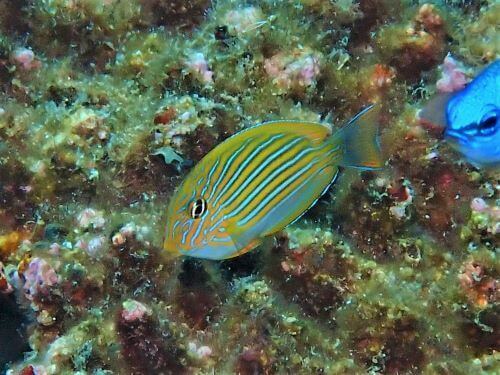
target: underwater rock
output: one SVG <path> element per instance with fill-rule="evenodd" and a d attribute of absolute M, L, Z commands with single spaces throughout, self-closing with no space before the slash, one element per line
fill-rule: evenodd
<path fill-rule="evenodd" d="M 28 324 L 28 320 L 23 311 L 22 307 L 18 305 L 12 295 L 8 296 L 3 294 L 1 289 L 2 279 L 0 274 L 0 346 L 3 350 L 0 350 L 0 372 L 5 373 L 7 364 L 22 360 L 25 352 L 29 351 L 28 336 L 26 329 Z"/>
<path fill-rule="evenodd" d="M 394 327 L 392 327 L 384 333 L 379 333 L 375 336 L 382 335 L 379 337 L 371 337 L 369 333 L 367 337 L 360 337 L 357 341 L 357 354 L 361 360 L 365 361 L 368 371 L 384 373 L 388 374 L 409 373 L 418 373 L 425 359 L 425 354 L 421 347 L 416 329 L 416 322 L 410 319 L 400 320 L 395 322 Z"/>
<path fill-rule="evenodd" d="M 188 345 L 188 350 L 189 348 L 188 354 L 192 355 L 198 359 L 203 359 L 212 355 L 212 349 L 208 346 L 204 345 L 204 346 L 197 347 L 196 343 L 190 342 Z"/>
<path fill-rule="evenodd" d="M 288 230 L 287 247 L 278 253 L 281 259 L 276 259 L 277 265 L 267 267 L 266 273 L 276 284 L 275 288 L 282 293 L 291 301 L 299 306 L 306 316 L 321 320 L 326 326 L 335 327 L 334 313 L 336 308 L 341 304 L 346 293 L 350 290 L 352 266 L 350 259 L 343 259 L 338 252 L 343 245 L 334 243 L 332 233 L 327 231 L 323 232 L 318 230 Z"/>
<path fill-rule="evenodd" d="M 490 353 L 496 351 L 500 348 L 500 339 L 498 333 L 500 317 L 500 311 L 496 305 L 482 311 L 474 318 L 473 322 L 466 322 L 463 327 L 466 334 L 474 345 L 477 352 Z"/>
<path fill-rule="evenodd" d="M 248 348 L 243 351 L 238 358 L 235 368 L 235 372 L 242 375 L 261 374 L 265 373 L 265 369 L 263 363 L 262 353 L 252 349 Z"/>
<path fill-rule="evenodd" d="M 45 0 L 16 1 L 0 0 L 0 289 L 0 372 L 10 374 L 319 374 L 494 374 L 499 364 L 498 257 L 498 171 L 477 169 L 461 160 L 442 139 L 442 130 L 417 123 L 415 113 L 432 93 L 461 89 L 471 75 L 499 57 L 498 34 L 499 4 L 493 1 L 317 0 L 243 2 L 234 0 L 145 1 Z M 380 141 L 387 163 L 377 171 L 346 171 L 306 215 L 247 254 L 220 262 L 173 258 L 163 250 L 166 206 L 187 172 L 224 139 L 261 122 L 284 119 L 323 122 L 335 130 L 366 105 L 377 102 Z M 279 191 L 270 189 L 247 204 L 279 197 Z M 212 178 L 226 179 L 233 169 L 214 171 Z M 185 200 L 195 200 L 188 190 Z"/>
<path fill-rule="evenodd" d="M 438 62 L 442 60 L 444 54 L 446 31 L 445 22 L 436 7 L 432 4 L 425 3 L 421 6 L 416 13 L 411 23 L 404 29 L 402 28 L 397 30 L 392 26 L 386 26 L 377 37 L 377 43 L 381 52 L 389 59 L 390 64 L 396 68 L 400 74 L 406 79 L 414 81 L 418 80 L 423 71 L 427 71 L 436 66 Z"/>
<path fill-rule="evenodd" d="M 12 251 L 13 242 L 8 240 L 8 233 L 19 231 L 17 235 L 11 234 L 13 240 L 14 235 L 18 237 L 17 241 L 24 236 L 20 233 L 22 225 L 34 217 L 35 205 L 31 181 L 31 175 L 17 159 L 4 154 L 3 143 L 4 142 L 0 141 L 0 157 L 4 160 L 0 164 L 0 221 L 2 225 L 0 232 L 4 242 L 0 247 L 6 246 L 5 251 Z"/>
<path fill-rule="evenodd" d="M 408 206 L 410 206 L 413 200 L 413 196 L 414 194 L 413 190 L 408 182 L 401 184 L 401 187 L 392 186 L 388 188 L 388 192 L 391 197 L 395 200 L 395 204 L 389 207 L 390 214 L 399 220 L 408 219 L 410 214 L 407 212 Z"/>
<path fill-rule="evenodd" d="M 481 232 L 486 231 L 486 235 L 494 236 L 500 234 L 500 208 L 496 205 L 491 205 L 487 203 L 484 199 L 476 197 L 472 200 L 470 205 L 471 209 L 471 215 L 469 223 L 469 228 Z"/>
<path fill-rule="evenodd" d="M 266 282 L 262 280 L 253 280 L 244 278 L 235 280 L 234 286 L 235 290 L 236 298 L 243 303 L 248 312 L 257 311 L 265 308 L 269 308 L 272 304 L 271 291 Z"/>
<path fill-rule="evenodd" d="M 95 258 L 99 258 L 103 255 L 106 245 L 108 241 L 106 237 L 101 235 L 101 236 L 84 235 L 78 239 L 74 246 L 74 247 L 85 251 L 90 257 Z"/>
<path fill-rule="evenodd" d="M 496 27 L 498 14 L 500 5 L 495 3 L 489 3 L 475 2 L 470 2 L 470 6 L 474 6 L 478 8 L 477 13 L 474 17 L 466 17 L 461 19 L 461 23 L 457 26 L 453 35 L 458 41 L 465 53 L 464 54 L 469 60 L 491 62 L 500 55 L 500 48 L 497 43 L 491 43 L 497 33 Z"/>
<path fill-rule="evenodd" d="M 182 286 L 185 287 L 199 286 L 201 287 L 207 283 L 209 279 L 209 276 L 202 264 L 202 262 L 196 259 L 188 258 L 182 261 L 181 271 L 177 277 Z"/>
<path fill-rule="evenodd" d="M 249 6 L 247 7 L 228 11 L 224 16 L 224 22 L 228 27 L 230 33 L 240 34 L 251 31 L 259 26 L 261 22 L 264 22 L 264 17 L 260 8 L 253 6 Z"/>
<path fill-rule="evenodd" d="M 189 30 L 201 23 L 210 4 L 209 0 L 172 0 L 167 2 L 159 0 L 150 1 L 148 0 L 139 0 L 145 13 L 151 13 L 152 23 L 160 26 L 164 26 L 168 28 L 178 28 L 182 30 Z"/>
<path fill-rule="evenodd" d="M 135 374 L 148 374 L 152 372 L 168 374 L 184 374 L 188 372 L 181 360 L 183 352 L 177 348 L 172 340 L 166 340 L 153 318 L 144 314 L 138 319 L 126 319 L 131 316 L 122 312 L 117 324 L 117 332 L 122 346 L 121 353 L 130 367 L 130 371 Z M 137 302 L 130 302 L 137 306 Z"/>
<path fill-rule="evenodd" d="M 4 235 L 0 235 L 0 259 L 5 258 L 16 251 L 23 238 L 25 234 L 19 231 L 14 231 Z"/>
<path fill-rule="evenodd" d="M 174 107 L 168 107 L 164 108 L 155 115 L 154 120 L 153 119 L 154 124 L 160 124 L 165 125 L 169 123 L 177 116 L 177 112 Z"/>
<path fill-rule="evenodd" d="M 222 261 L 220 264 L 220 271 L 222 272 L 222 276 L 228 281 L 230 281 L 236 278 L 246 277 L 256 273 L 262 268 L 262 256 L 258 250 L 254 250 L 236 258 Z"/>
<path fill-rule="evenodd" d="M 499 281 L 498 276 L 495 278 L 487 274 L 491 271 L 485 269 L 483 265 L 478 262 L 473 260 L 468 260 L 463 266 L 460 274 L 458 278 L 462 289 L 470 303 L 480 308 L 485 308 L 490 304 L 495 304 L 500 298 L 500 291 L 498 288 Z"/>
<path fill-rule="evenodd" d="M 200 261 L 195 259 L 185 259 L 182 263 L 180 272 L 177 277 L 181 286 L 175 292 L 174 297 L 179 311 L 185 318 L 189 326 L 199 329 L 204 329 L 216 318 L 220 311 L 220 297 L 212 285 L 209 275 Z"/>
<path fill-rule="evenodd" d="M 59 224 L 55 223 L 50 223 L 45 226 L 43 234 L 43 238 L 48 241 L 56 241 L 61 240 L 67 236 L 68 234 L 68 230 L 63 226 Z"/>

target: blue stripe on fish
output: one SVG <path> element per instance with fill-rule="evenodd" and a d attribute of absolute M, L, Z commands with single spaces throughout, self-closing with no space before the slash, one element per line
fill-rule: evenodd
<path fill-rule="evenodd" d="M 275 142 L 277 140 L 283 137 L 282 133 L 272 137 L 259 146 L 247 157 L 243 163 L 233 175 L 230 180 L 226 183 L 223 189 L 216 198 L 212 205 L 216 206 L 227 190 L 229 190 L 245 168 L 247 168 L 250 163 L 268 146 Z"/>

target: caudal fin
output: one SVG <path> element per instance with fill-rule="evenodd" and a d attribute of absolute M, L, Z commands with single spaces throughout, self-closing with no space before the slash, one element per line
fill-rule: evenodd
<path fill-rule="evenodd" d="M 341 129 L 334 135 L 334 141 L 343 144 L 345 150 L 341 164 L 347 167 L 353 167 L 363 169 L 374 169 L 381 168 L 384 164 L 381 154 L 380 146 L 377 134 L 378 111 L 374 109 L 374 105 L 370 105 L 355 116 Z"/>

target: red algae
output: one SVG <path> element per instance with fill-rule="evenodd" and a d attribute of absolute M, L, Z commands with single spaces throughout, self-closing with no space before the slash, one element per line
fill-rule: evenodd
<path fill-rule="evenodd" d="M 498 289 L 498 280 L 488 275 L 481 264 L 470 261 L 465 263 L 459 277 L 460 286 L 467 297 L 468 301 L 479 308 L 486 308 L 489 304 L 493 304 L 499 300 L 500 296 L 500 292 Z"/>
<path fill-rule="evenodd" d="M 158 372 L 168 374 L 188 374 L 185 368 L 179 361 L 179 350 L 174 348 L 173 343 L 166 342 L 164 338 L 152 319 L 148 317 L 144 317 L 132 320 L 124 319 L 121 313 L 117 326 L 118 333 L 123 347 L 122 352 L 123 357 L 129 365 L 132 374 L 148 374 L 152 372 Z"/>
<path fill-rule="evenodd" d="M 340 374 L 495 373 L 499 349 L 499 268 L 495 257 L 499 228 L 498 172 L 472 166 L 443 139 L 443 127 L 418 121 L 417 113 L 435 93 L 460 91 L 488 63 L 497 60 L 500 52 L 493 41 L 498 33 L 498 5 L 493 2 L 446 2 L 298 0 L 292 4 L 267 0 L 249 5 L 241 1 L 46 1 L 16 2 L 0 0 L 0 285 L 0 333 L 0 372 L 9 374 L 277 374 Z M 167 205 L 183 178 L 212 149 L 232 135 L 264 121 L 288 120 L 321 122 L 336 130 L 367 105 L 376 103 L 378 127 L 385 163 L 383 169 L 358 172 L 341 169 L 338 179 L 308 213 L 243 256 L 218 262 L 172 257 L 163 250 Z"/>
<path fill-rule="evenodd" d="M 268 373 L 263 364 L 265 362 L 265 358 L 263 358 L 264 353 L 257 351 L 254 349 L 247 348 L 241 354 L 238 358 L 235 368 L 235 373 L 240 375 L 263 374 Z"/>

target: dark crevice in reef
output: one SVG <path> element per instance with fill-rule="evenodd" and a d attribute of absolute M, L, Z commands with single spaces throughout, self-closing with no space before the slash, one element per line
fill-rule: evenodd
<path fill-rule="evenodd" d="M 16 302 L 13 295 L 0 295 L 0 373 L 4 373 L 7 363 L 18 361 L 23 358 L 24 353 L 30 350 L 27 339 L 27 331 L 26 333 L 27 320 L 19 306 Z"/>
<path fill-rule="evenodd" d="M 212 280 L 202 264 L 199 260 L 187 258 L 183 260 L 181 271 L 178 276 L 179 285 L 174 294 L 174 298 L 176 309 L 182 316 L 186 324 L 190 327 L 198 329 L 206 329 L 210 323 L 216 319 L 220 312 L 221 298 L 216 287 L 212 286 Z"/>
<path fill-rule="evenodd" d="M 220 268 L 222 275 L 225 280 L 230 281 L 236 278 L 245 277 L 257 273 L 262 266 L 262 259 L 261 252 L 257 249 L 255 249 L 239 257 L 232 259 L 225 260 L 220 263 Z"/>
<path fill-rule="evenodd" d="M 468 321 L 463 324 L 463 330 L 470 343 L 474 348 L 478 355 L 489 353 L 500 350 L 500 306 L 494 306 L 484 310 L 476 316 L 476 318 Z"/>

